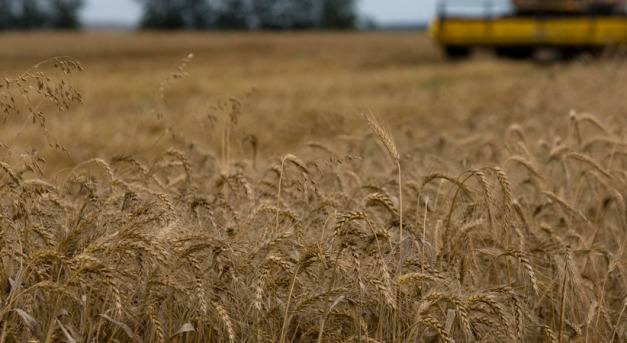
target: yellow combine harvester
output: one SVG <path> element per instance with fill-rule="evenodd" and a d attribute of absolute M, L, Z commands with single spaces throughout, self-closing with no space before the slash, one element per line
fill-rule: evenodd
<path fill-rule="evenodd" d="M 494 48 L 499 56 L 521 58 L 531 57 L 539 50 L 548 50 L 565 57 L 578 52 L 600 50 L 607 46 L 627 45 L 627 17 L 625 9 L 626 0 L 513 0 L 511 5 L 514 9 L 505 15 L 491 15 L 491 3 L 484 3 L 484 11 L 480 17 L 469 17 L 462 15 L 447 15 L 447 3 L 442 2 L 438 16 L 430 25 L 429 32 L 432 38 L 441 45 L 448 56 L 456 58 L 468 56 L 474 47 L 483 47 Z"/>

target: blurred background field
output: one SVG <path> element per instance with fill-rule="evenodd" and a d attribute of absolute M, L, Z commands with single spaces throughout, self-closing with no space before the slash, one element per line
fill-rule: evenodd
<path fill-rule="evenodd" d="M 479 53 L 469 60 L 452 63 L 444 58 L 438 48 L 422 32 L 257 33 L 3 33 L 0 39 L 0 58 L 0 76 L 16 77 L 37 63 L 55 56 L 70 56 L 81 62 L 86 71 L 69 74 L 69 80 L 83 96 L 84 105 L 72 105 L 70 110 L 59 112 L 42 103 L 51 135 L 69 151 L 70 156 L 55 149 L 45 152 L 50 156 L 46 171 L 54 172 L 95 156 L 130 155 L 150 157 L 158 154 L 174 140 L 186 139 L 200 146 L 216 148 L 220 142 L 220 125 L 214 121 L 225 116 L 219 105 L 231 98 L 236 99 L 243 113 L 234 135 L 234 153 L 244 156 L 251 153 L 242 138 L 255 135 L 261 156 L 287 153 L 297 149 L 307 142 L 349 138 L 366 130 L 356 113 L 365 111 L 381 116 L 401 142 L 428 144 L 486 133 L 499 134 L 516 122 L 532 133 L 539 129 L 554 128 L 554 139 L 566 134 L 558 131 L 570 111 L 591 112 L 610 122 L 624 122 L 623 86 L 627 77 L 623 59 L 616 53 L 594 58 L 582 57 L 573 61 L 542 65 L 531 60 L 513 61 L 498 59 L 487 53 Z M 15 147 L 46 149 L 46 143 L 39 129 L 31 127 L 28 116 L 10 116 L 0 129 L 4 144 Z M 192 52 L 193 57 L 184 69 L 187 75 L 179 79 L 172 79 L 183 59 Z M 54 72 L 50 64 L 43 64 L 40 69 Z"/>

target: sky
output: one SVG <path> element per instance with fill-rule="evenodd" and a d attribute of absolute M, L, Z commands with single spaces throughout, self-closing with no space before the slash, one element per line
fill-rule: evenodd
<path fill-rule="evenodd" d="M 436 0 L 358 0 L 359 8 L 359 12 L 366 17 L 374 19 L 376 22 L 386 24 L 395 23 L 424 22 L 433 16 L 435 12 Z M 138 4 L 135 0 L 86 0 L 86 4 L 81 15 L 84 21 L 88 23 L 111 23 L 129 25 L 133 25 L 137 23 L 141 14 L 140 8 Z"/>

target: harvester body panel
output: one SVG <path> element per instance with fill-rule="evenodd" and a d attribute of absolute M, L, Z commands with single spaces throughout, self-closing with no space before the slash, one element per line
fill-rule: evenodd
<path fill-rule="evenodd" d="M 569 47 L 619 45 L 627 44 L 627 19 L 622 17 L 588 17 L 548 18 L 512 17 L 510 18 L 484 19 L 457 19 L 451 18 L 435 20 L 430 26 L 430 34 L 433 39 L 443 46 L 565 46 Z"/>

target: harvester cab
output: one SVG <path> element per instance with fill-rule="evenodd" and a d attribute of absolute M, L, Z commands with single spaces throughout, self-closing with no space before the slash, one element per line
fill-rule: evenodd
<path fill-rule="evenodd" d="M 518 15 L 556 14 L 563 15 L 614 15 L 624 13 L 625 0 L 550 0 L 546 1 L 538 0 L 512 0 Z"/>

